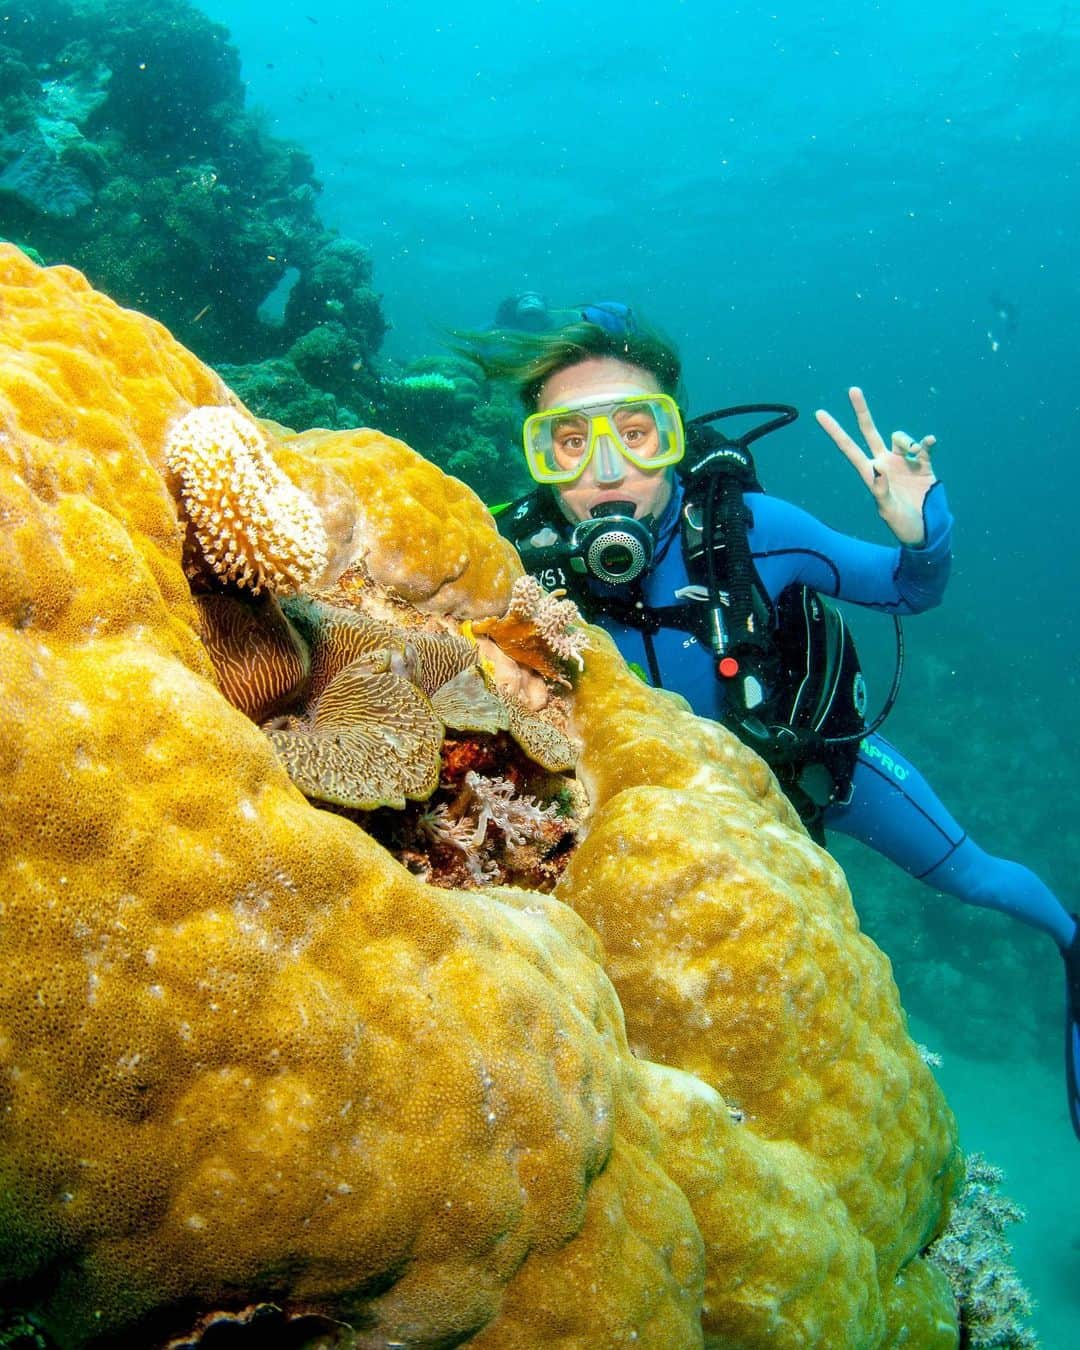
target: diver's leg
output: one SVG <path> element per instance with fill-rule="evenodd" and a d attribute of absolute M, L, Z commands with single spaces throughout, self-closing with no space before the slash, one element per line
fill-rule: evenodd
<path fill-rule="evenodd" d="M 898 750 L 876 734 L 861 742 L 848 805 L 829 807 L 825 814 L 825 827 L 857 838 L 921 881 L 968 903 L 1002 911 L 1049 934 L 1064 951 L 1076 931 L 1076 921 L 1035 873 L 1020 864 L 988 854 L 966 835 L 916 768 Z"/>
<path fill-rule="evenodd" d="M 1046 885 L 1028 867 L 988 854 L 965 834 L 915 767 L 883 738 L 873 734 L 861 743 L 848 804 L 829 807 L 824 816 L 826 827 L 859 839 L 929 885 L 972 904 L 1002 911 L 1053 936 L 1065 960 L 1067 981 L 1065 1051 L 1070 1117 L 1080 1139 L 1080 920 L 1068 912 Z"/>

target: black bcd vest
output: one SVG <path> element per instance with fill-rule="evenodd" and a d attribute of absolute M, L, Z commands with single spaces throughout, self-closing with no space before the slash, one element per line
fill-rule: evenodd
<path fill-rule="evenodd" d="M 725 725 L 768 762 L 814 838 L 822 839 L 821 815 L 828 804 L 847 801 L 865 717 L 865 689 L 857 652 L 844 616 L 833 602 L 801 583 L 787 587 L 772 606 L 749 553 L 748 531 L 753 519 L 742 495 L 762 490 L 755 479 L 735 476 L 726 486 L 727 503 L 714 512 L 712 560 L 704 547 L 700 494 L 686 493 L 679 537 L 690 582 L 704 597 L 665 607 L 647 607 L 631 585 L 629 598 L 596 596 L 585 577 L 570 566 L 566 554 L 567 523 L 549 493 L 541 488 L 510 504 L 496 517 L 500 532 L 517 547 L 524 567 L 549 590 L 563 588 L 591 622 L 603 615 L 640 630 L 651 655 L 651 635 L 666 626 L 690 633 L 707 647 L 716 650 L 710 606 L 704 599 L 710 592 L 720 599 L 721 622 L 731 612 L 737 618 L 729 649 L 740 670 L 761 684 L 762 703 L 747 709 L 718 667 L 716 673 L 728 692 Z M 662 685 L 661 673 L 653 657 L 650 672 L 653 684 Z"/>

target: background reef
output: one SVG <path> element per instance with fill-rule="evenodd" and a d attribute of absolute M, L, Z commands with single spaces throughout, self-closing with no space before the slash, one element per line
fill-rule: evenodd
<path fill-rule="evenodd" d="M 48 258 L 65 257 L 125 300 L 154 314 L 212 359 L 242 361 L 282 353 L 322 322 L 338 322 L 348 329 L 359 359 L 374 355 L 386 329 L 365 249 L 321 227 L 315 208 L 318 192 L 310 157 L 299 147 L 269 135 L 261 118 L 246 109 L 238 55 L 222 27 L 182 0 L 147 6 L 120 0 L 101 4 L 45 0 L 8 9 L 1 28 L 4 67 L 0 185 L 3 231 Z M 291 268 L 299 275 L 273 324 L 259 321 L 258 309 Z M 372 379 L 358 364 L 358 392 Z"/>
<path fill-rule="evenodd" d="M 224 369 L 231 383 L 257 413 L 294 427 L 375 425 L 408 438 L 417 448 L 466 481 L 503 500 L 523 488 L 515 458 L 505 454 L 516 433 L 514 410 L 453 360 L 436 358 L 403 367 L 377 360 L 387 323 L 367 247 L 321 224 L 317 207 L 321 190 L 310 156 L 300 146 L 270 133 L 265 115 L 247 106 L 238 52 L 223 28 L 185 0 L 146 5 L 130 0 L 19 0 L 0 18 L 0 235 L 29 248 L 44 262 L 71 262 L 115 297 L 161 320 L 199 355 Z"/>

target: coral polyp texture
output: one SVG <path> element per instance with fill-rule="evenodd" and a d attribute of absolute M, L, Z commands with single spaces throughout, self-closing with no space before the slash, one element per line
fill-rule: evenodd
<path fill-rule="evenodd" d="M 287 477 L 272 459 L 267 434 L 237 408 L 210 406 L 192 409 L 170 427 L 165 446 L 166 463 L 179 480 L 183 503 L 201 558 L 221 580 L 258 594 L 264 589 L 287 594 L 319 581 L 329 566 L 329 540 L 313 501 Z"/>
<path fill-rule="evenodd" d="M 634 678 L 595 630 L 567 703 L 581 749 L 578 809 L 592 812 L 554 897 L 518 887 L 436 888 L 413 874 L 353 820 L 305 800 L 255 721 L 312 668 L 289 648 L 269 594 L 271 681 L 255 688 L 228 638 L 229 681 L 252 705 L 244 712 L 222 692 L 188 579 L 189 525 L 164 453 L 169 429 L 193 407 L 235 407 L 223 384 L 153 322 L 118 308 L 68 268 L 44 269 L 0 245 L 0 1306 L 59 1347 L 186 1344 L 236 1328 L 308 1328 L 319 1344 L 507 1347 L 956 1346 L 958 1321 L 945 1279 L 921 1254 L 943 1226 L 957 1166 L 952 1117 L 906 1032 L 886 961 L 860 933 L 838 870 L 810 843 L 763 765 L 732 739 Z M 372 584 L 449 627 L 505 614 L 520 567 L 477 498 L 400 444 L 372 432 L 268 433 L 272 460 L 316 506 L 331 551 L 344 550 L 335 596 Z M 450 852 L 498 829 L 512 848 L 555 818 L 464 739 L 444 744 L 461 800 L 427 821 Z M 462 664 L 454 645 L 427 655 L 429 685 Z"/>

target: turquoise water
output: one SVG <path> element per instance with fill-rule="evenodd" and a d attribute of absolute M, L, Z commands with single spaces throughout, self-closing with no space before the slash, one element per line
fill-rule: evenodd
<path fill-rule="evenodd" d="M 889 733 L 909 752 L 980 843 L 1034 865 L 1072 909 L 1080 908 L 1080 834 L 1075 815 L 1078 560 L 1075 523 L 1080 277 L 1075 243 L 1080 204 L 1080 5 L 898 2 L 717 7 L 711 2 L 478 4 L 342 7 L 218 0 L 204 7 L 233 31 L 252 99 L 269 109 L 274 132 L 300 140 L 315 157 L 323 219 L 370 246 L 391 329 L 384 350 L 405 359 L 436 348 L 439 326 L 485 324 L 504 294 L 527 285 L 560 304 L 606 295 L 626 298 L 680 341 L 693 410 L 752 399 L 784 399 L 802 407 L 805 421 L 758 457 L 767 484 L 844 529 L 879 539 L 877 521 L 849 468 L 806 418 L 817 405 L 844 412 L 846 386 L 862 383 L 883 426 L 939 436 L 937 461 L 958 518 L 956 569 L 944 610 L 908 624 L 909 675 Z M 1047 939 L 928 892 L 855 845 L 841 851 L 866 925 L 890 955 L 918 1036 L 945 1056 L 940 1077 L 960 1118 L 962 1141 L 1006 1168 L 1008 1190 L 1030 1213 L 1015 1237 L 1020 1271 L 1040 1302 L 1036 1325 L 1048 1350 L 1080 1345 L 1080 1149 L 1066 1117 L 1061 1073 L 1061 962 Z M 866 616 L 855 620 L 872 669 L 888 680 L 887 636 Z"/>
<path fill-rule="evenodd" d="M 390 330 L 382 351 L 402 362 L 435 350 L 445 327 L 485 325 L 506 293 L 529 286 L 560 306 L 596 297 L 622 297 L 669 332 L 684 350 L 691 410 L 765 398 L 797 403 L 805 417 L 758 456 L 766 485 L 851 533 L 883 538 L 865 493 L 809 416 L 820 405 L 843 415 L 848 385 L 863 384 L 882 426 L 938 436 L 936 460 L 958 519 L 955 572 L 944 608 L 908 624 L 909 673 L 889 730 L 982 845 L 1035 866 L 1071 909 L 1080 909 L 1080 827 L 1076 822 L 1078 569 L 1075 512 L 1079 420 L 1080 280 L 1076 241 L 1080 202 L 1080 4 L 899 3 L 717 7 L 713 0 L 581 4 L 579 0 L 341 5 L 215 0 L 200 7 L 228 28 L 241 55 L 249 102 L 263 107 L 271 131 L 302 144 L 316 163 L 322 220 L 369 247 Z M 1061 962 L 1046 938 L 928 892 L 858 846 L 837 844 L 866 928 L 890 955 L 916 1037 L 944 1056 L 939 1076 L 960 1119 L 962 1143 L 1006 1168 L 1008 1191 L 1030 1214 L 1015 1236 L 1020 1271 L 1040 1302 L 1036 1323 L 1048 1350 L 1080 1345 L 1080 1149 L 1066 1117 L 1061 1067 Z M 888 684 L 890 630 L 870 615 L 854 620 L 874 685 Z"/>
<path fill-rule="evenodd" d="M 877 522 L 846 465 L 807 417 L 819 405 L 844 414 L 846 386 L 861 382 L 882 425 L 938 435 L 937 459 L 960 523 L 947 623 L 933 631 L 933 655 L 947 664 L 977 651 L 975 682 L 947 711 L 967 708 L 969 694 L 992 700 L 991 720 L 1024 718 L 1058 763 L 1077 745 L 1070 708 L 1080 636 L 1072 478 L 1080 401 L 1075 354 L 1080 346 L 1080 276 L 1074 239 L 1080 212 L 1080 5 L 954 3 L 790 4 L 717 8 L 704 0 L 627 3 L 542 0 L 507 7 L 482 3 L 340 6 L 214 0 L 203 8 L 229 27 L 240 50 L 250 98 L 267 109 L 274 132 L 300 141 L 316 159 L 322 218 L 370 247 L 390 329 L 383 351 L 406 358 L 435 348 L 440 327 L 487 323 L 504 294 L 528 285 L 560 305 L 607 294 L 628 299 L 682 344 L 692 410 L 754 399 L 785 399 L 803 408 L 804 422 L 761 453 L 765 482 L 842 527 L 876 538 Z M 1077 873 L 1077 840 L 1052 801 L 1041 812 L 1055 818 L 1052 856 L 1033 861 L 1067 881 Z M 956 755 L 999 733 L 986 719 L 966 727 Z M 1016 785 L 1011 771 L 997 782 L 1003 804 Z"/>

